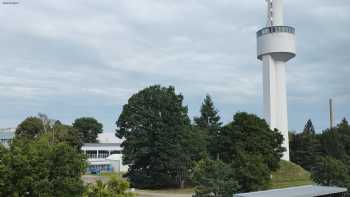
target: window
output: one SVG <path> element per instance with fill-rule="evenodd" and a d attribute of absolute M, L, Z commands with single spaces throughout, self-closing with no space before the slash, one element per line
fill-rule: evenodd
<path fill-rule="evenodd" d="M 109 151 L 105 150 L 99 150 L 98 153 L 98 158 L 107 158 L 109 155 Z"/>
<path fill-rule="evenodd" d="M 121 154 L 121 151 L 119 150 L 115 150 L 111 151 L 111 154 Z"/>
<path fill-rule="evenodd" d="M 92 150 L 91 152 L 91 150 L 87 150 L 86 153 L 87 157 L 90 158 L 97 158 L 97 151 L 96 150 Z"/>

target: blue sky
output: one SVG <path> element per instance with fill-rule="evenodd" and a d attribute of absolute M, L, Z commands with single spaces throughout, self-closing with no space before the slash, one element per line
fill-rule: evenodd
<path fill-rule="evenodd" d="M 262 115 L 262 65 L 256 58 L 256 43 L 255 32 L 266 24 L 266 6 L 264 0 L 239 1 L 235 0 L 78 0 L 71 1 L 64 0 L 16 0 L 20 3 L 13 5 L 0 3 L 0 127 L 14 127 L 26 117 L 35 115 L 39 112 L 46 113 L 49 117 L 70 124 L 76 117 L 91 116 L 103 123 L 106 131 L 114 131 L 116 121 L 123 105 L 132 94 L 147 86 L 155 84 L 175 86 L 178 93 L 183 93 L 190 117 L 198 115 L 199 107 L 204 97 L 208 92 L 212 96 L 224 122 L 230 121 L 235 112 L 242 111 Z M 312 119 L 317 130 L 320 131 L 328 126 L 328 98 L 334 98 L 336 121 L 346 116 L 350 120 L 350 0 L 285 0 L 285 23 L 297 28 L 297 57 L 287 64 L 289 123 L 290 130 L 301 130 L 308 118 Z"/>

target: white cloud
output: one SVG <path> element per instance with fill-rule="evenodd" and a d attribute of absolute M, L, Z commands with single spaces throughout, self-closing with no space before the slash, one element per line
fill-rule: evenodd
<path fill-rule="evenodd" d="M 0 5 L 0 44 L 0 108 L 9 111 L 13 103 L 25 106 L 0 122 L 0 127 L 12 126 L 24 116 L 26 110 L 33 111 L 38 110 L 47 111 L 60 117 L 65 113 L 83 114 L 90 105 L 90 113 L 97 116 L 108 108 L 115 108 L 115 114 L 133 93 L 146 86 L 154 84 L 174 85 L 185 97 L 190 109 L 197 109 L 205 93 L 211 93 L 222 108 L 224 119 L 228 121 L 236 109 L 231 108 L 238 106 L 240 110 L 261 111 L 256 107 L 257 97 L 261 96 L 261 64 L 256 58 L 255 30 L 265 25 L 265 2 L 260 0 L 242 1 L 220 0 L 216 1 L 208 0 L 120 0 L 116 1 L 106 0 L 81 0 L 71 1 L 41 0 L 39 1 L 23 1 L 18 5 L 11 7 Z M 339 106 L 338 116 L 350 116 L 346 103 L 350 98 L 349 82 L 350 38 L 348 34 L 350 27 L 350 2 L 346 0 L 313 0 L 307 1 L 293 0 L 286 1 L 286 23 L 297 27 L 298 54 L 296 59 L 288 63 L 288 88 L 291 128 L 298 129 L 303 127 L 304 119 L 298 113 L 314 115 L 316 124 L 321 128 L 326 125 L 325 120 L 319 117 L 320 110 L 314 109 L 320 106 L 330 97 L 335 97 Z M 107 125 L 111 125 L 111 119 L 101 115 L 102 121 Z M 69 110 L 63 113 L 62 109 Z"/>

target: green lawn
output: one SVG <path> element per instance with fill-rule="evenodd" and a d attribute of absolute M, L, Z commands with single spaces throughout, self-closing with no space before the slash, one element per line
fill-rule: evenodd
<path fill-rule="evenodd" d="M 282 188 L 289 187 L 307 185 L 313 184 L 313 183 L 310 177 L 310 173 L 298 165 L 295 164 L 291 162 L 281 161 L 280 166 L 281 164 L 281 168 L 275 172 L 272 173 L 271 188 L 272 189 Z"/>

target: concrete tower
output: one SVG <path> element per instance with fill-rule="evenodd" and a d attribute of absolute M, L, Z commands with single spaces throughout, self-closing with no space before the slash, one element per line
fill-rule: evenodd
<path fill-rule="evenodd" d="M 284 26 L 283 13 L 283 0 L 265 0 L 268 4 L 267 15 L 267 26 L 257 32 L 257 58 L 263 62 L 263 89 L 264 111 L 264 117 L 272 129 L 278 129 L 283 134 L 284 140 L 283 147 L 285 147 L 287 151 L 283 155 L 282 159 L 289 161 L 288 121 L 287 110 L 287 104 L 285 66 L 286 62 L 296 56 L 295 37 L 295 29 L 292 27 Z"/>

